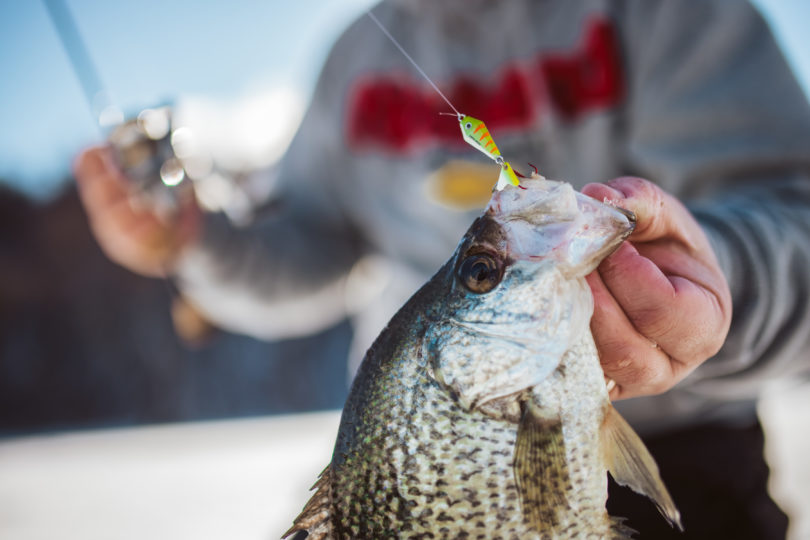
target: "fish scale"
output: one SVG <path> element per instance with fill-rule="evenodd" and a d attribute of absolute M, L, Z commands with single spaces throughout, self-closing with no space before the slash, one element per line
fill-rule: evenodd
<path fill-rule="evenodd" d="M 351 442 L 360 442 L 355 450 L 333 469 L 340 479 L 333 484 L 334 493 L 352 493 L 347 505 L 340 504 L 339 512 L 346 517 L 346 525 L 335 529 L 335 538 L 385 537 L 390 534 L 396 537 L 418 538 L 423 535 L 441 534 L 441 524 L 456 535 L 466 532 L 473 537 L 498 531 L 510 538 L 524 531 L 520 528 L 522 520 L 515 508 L 519 506 L 511 465 L 516 430 L 515 426 L 505 421 L 494 423 L 485 414 L 469 415 L 430 377 L 427 362 L 393 362 L 394 367 L 386 372 L 374 360 L 378 357 L 386 358 L 391 353 L 378 345 L 372 351 L 357 378 L 359 385 L 370 376 L 380 383 L 362 410 L 363 418 L 375 418 L 374 422 L 360 422 Z M 388 492 L 393 503 L 383 511 L 373 503 L 373 493 L 381 478 L 400 478 L 395 489 Z M 393 353 L 397 358 L 418 358 L 418 343 Z M 396 530 L 386 529 L 386 523 L 397 523 Z M 361 495 L 356 491 L 359 483 L 366 486 Z M 491 475 L 493 464 L 502 474 Z M 373 469 L 372 478 L 361 478 Z M 501 518 L 509 515 L 518 517 L 506 520 Z M 401 381 L 415 381 L 406 386 Z"/>
<path fill-rule="evenodd" d="M 380 372 L 358 373 L 358 382 L 373 376 L 379 383 L 380 395 L 372 395 L 362 414 L 376 420 L 362 423 L 354 435 L 360 442 L 352 454 L 333 468 L 338 479 L 332 489 L 336 512 L 342 522 L 333 532 L 334 538 L 439 538 L 443 537 L 496 538 L 543 538 L 529 528 L 520 508 L 512 466 L 517 424 L 504 420 L 496 422 L 483 413 L 469 415 L 428 374 L 428 367 L 423 362 L 395 362 L 397 367 L 379 379 Z M 584 423 L 599 425 L 601 418 L 579 415 L 573 410 L 563 418 L 571 417 L 566 441 L 572 449 L 568 456 L 571 478 L 565 480 L 567 492 L 580 491 L 603 494 L 594 500 L 580 501 L 576 520 L 562 520 L 547 538 L 559 538 L 562 531 L 569 535 L 582 534 L 581 538 L 608 538 L 611 524 L 604 511 L 607 481 L 604 475 L 593 474 L 598 468 L 596 453 L 586 451 L 595 444 L 585 433 L 599 430 L 585 429 Z M 563 360 L 564 371 L 591 372 L 596 396 L 608 400 L 592 341 L 590 347 L 585 342 Z M 579 396 L 581 391 L 566 382 L 559 369 L 553 378 L 534 390 L 552 399 L 563 399 L 573 391 Z M 405 349 L 394 354 L 404 358 L 418 358 L 418 351 Z M 597 519 L 587 522 L 580 517 L 588 514 L 588 506 Z M 388 351 L 375 349 L 369 359 L 378 354 L 384 357 Z M 406 387 L 400 381 L 416 381 Z"/>
<path fill-rule="evenodd" d="M 314 487 L 315 493 L 288 533 L 307 530 L 310 540 L 382 538 L 580 539 L 629 538 L 630 531 L 605 511 L 608 469 L 618 481 L 652 498 L 669 521 L 679 527 L 679 516 L 643 443 L 610 404 L 597 351 L 589 327 L 594 301 L 584 278 L 634 227 L 627 213 L 575 193 L 569 185 L 537 178 L 526 181 L 524 190 L 508 186 L 495 194 L 485 214 L 474 223 L 449 261 L 401 308 L 368 351 L 353 384 L 344 410 L 331 462 Z"/>

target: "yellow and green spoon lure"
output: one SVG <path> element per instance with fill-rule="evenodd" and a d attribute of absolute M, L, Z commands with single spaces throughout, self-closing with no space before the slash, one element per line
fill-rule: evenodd
<path fill-rule="evenodd" d="M 495 188 L 500 191 L 509 183 L 515 186 L 519 186 L 519 180 L 517 175 L 511 165 L 504 160 L 498 148 L 483 121 L 461 113 L 457 113 L 463 138 L 466 142 L 492 159 L 502 168 Z"/>

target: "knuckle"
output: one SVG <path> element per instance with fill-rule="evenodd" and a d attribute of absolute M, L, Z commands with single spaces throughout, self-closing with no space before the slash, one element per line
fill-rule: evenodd
<path fill-rule="evenodd" d="M 692 356 L 692 360 L 691 364 L 697 365 L 714 356 L 720 351 L 724 342 L 724 339 L 716 337 L 718 336 L 717 332 L 707 332 L 706 338 L 695 345 Z"/>
<path fill-rule="evenodd" d="M 656 347 L 638 342 L 615 347 L 609 356 L 603 360 L 602 366 L 606 373 L 622 387 L 622 394 L 644 395 L 659 394 L 665 392 L 673 387 L 676 381 L 673 375 L 672 361 L 667 353 Z"/>
<path fill-rule="evenodd" d="M 665 353 L 657 349 L 652 349 L 647 353 L 639 351 L 640 355 L 634 366 L 634 370 L 631 378 L 624 382 L 625 386 L 634 386 L 638 395 L 653 395 L 663 393 L 671 389 L 675 382 L 673 378 L 668 359 Z"/>
<path fill-rule="evenodd" d="M 667 378 L 659 357 L 662 353 L 651 346 L 647 347 L 637 342 L 631 343 L 626 342 L 622 343 L 614 343 L 610 351 L 610 355 L 603 359 L 602 363 L 605 370 L 625 387 L 641 387 L 658 386 L 666 384 Z"/>
<path fill-rule="evenodd" d="M 661 394 L 671 389 L 674 385 L 674 381 L 665 370 L 659 369 L 651 373 L 646 386 L 651 394 Z"/>
<path fill-rule="evenodd" d="M 698 319 L 691 319 L 680 333 L 680 338 L 677 342 L 678 358 L 681 363 L 689 367 L 694 367 L 717 354 L 724 344 L 727 331 L 722 323 L 714 324 Z"/>
<path fill-rule="evenodd" d="M 598 344 L 601 364 L 606 371 L 622 374 L 628 371 L 632 367 L 633 361 L 633 354 L 632 347 L 627 343 L 621 340 L 613 339 L 602 339 Z"/>
<path fill-rule="evenodd" d="M 664 307 L 657 306 L 639 307 L 627 313 L 627 317 L 639 333 L 651 340 L 656 341 L 669 337 L 678 332 L 679 326 L 682 322 L 679 318 L 673 316 L 673 311 L 670 306 Z"/>
<path fill-rule="evenodd" d="M 650 351 L 646 354 L 638 355 L 641 357 L 637 364 L 637 374 L 640 382 L 647 386 L 657 386 L 661 384 L 663 380 L 662 370 L 660 368 L 660 363 L 656 357 L 659 354 L 657 350 L 650 347 Z"/>

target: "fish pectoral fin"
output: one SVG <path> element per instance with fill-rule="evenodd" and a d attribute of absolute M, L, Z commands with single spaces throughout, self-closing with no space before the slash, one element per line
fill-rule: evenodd
<path fill-rule="evenodd" d="M 559 524 L 558 511 L 567 509 L 566 487 L 569 482 L 569 476 L 561 420 L 557 414 L 550 414 L 531 402 L 526 402 L 518 429 L 514 460 L 514 472 L 523 514 L 538 531 L 548 530 Z"/>
<path fill-rule="evenodd" d="M 634 540 L 635 536 L 638 532 L 630 527 L 625 523 L 626 518 L 610 516 L 611 524 L 611 533 L 610 540 Z"/>
<path fill-rule="evenodd" d="M 309 500 L 300 514 L 294 521 L 293 526 L 281 538 L 285 538 L 296 533 L 307 532 L 306 540 L 322 540 L 330 537 L 332 532 L 330 519 L 332 468 L 331 462 L 319 476 L 317 482 L 309 489 L 315 492 Z M 297 534 L 292 540 L 297 540 L 301 534 Z"/>
<path fill-rule="evenodd" d="M 661 513 L 673 527 L 683 532 L 679 513 L 661 478 L 655 461 L 640 438 L 626 421 L 612 405 L 608 405 L 601 431 L 601 441 L 602 449 L 608 469 L 616 482 L 650 498 L 654 502 Z"/>

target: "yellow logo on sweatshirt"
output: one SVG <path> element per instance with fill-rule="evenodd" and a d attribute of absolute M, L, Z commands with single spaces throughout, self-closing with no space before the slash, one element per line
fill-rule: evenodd
<path fill-rule="evenodd" d="M 433 201 L 441 205 L 454 210 L 465 210 L 481 209 L 485 207 L 491 196 L 493 188 L 498 178 L 500 169 L 497 164 L 457 160 L 452 160 L 443 166 L 428 177 L 426 181 L 426 187 L 429 198 Z"/>

